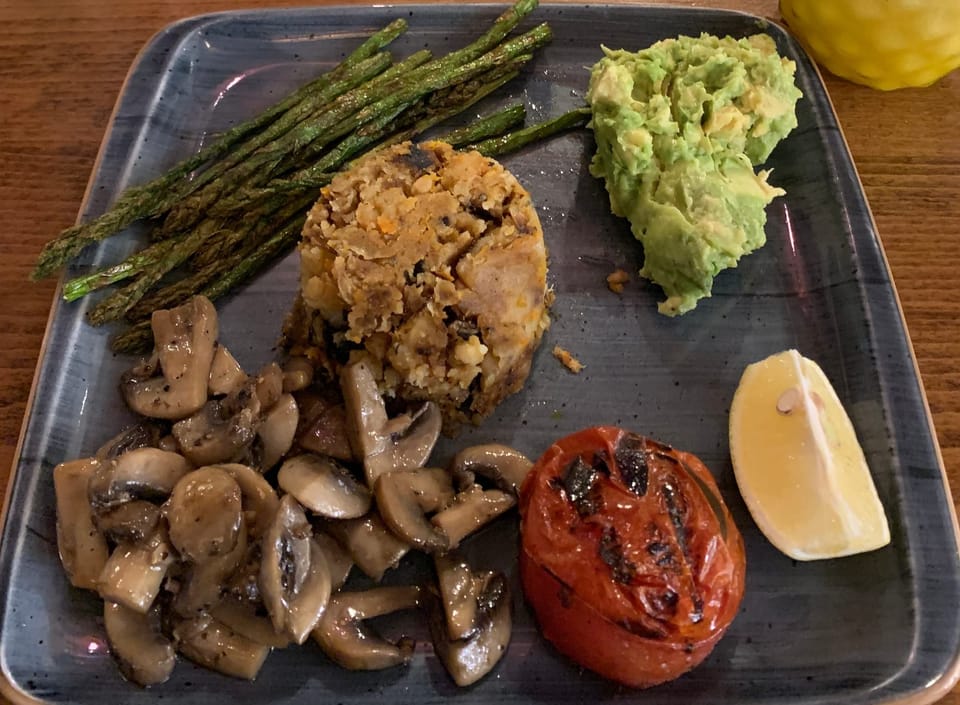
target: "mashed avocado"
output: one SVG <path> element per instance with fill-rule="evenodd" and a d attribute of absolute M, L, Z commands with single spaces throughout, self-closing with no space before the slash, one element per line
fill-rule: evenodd
<path fill-rule="evenodd" d="M 605 57 L 593 67 L 588 94 L 597 149 L 590 172 L 604 178 L 614 214 L 630 219 L 633 233 L 643 243 L 645 260 L 641 275 L 661 285 L 668 298 L 658 306 L 661 313 L 674 316 L 693 309 L 700 298 L 710 296 L 714 276 L 764 244 L 765 206 L 785 191 L 767 184 L 768 171 L 754 172 L 754 165 L 764 162 L 777 143 L 797 125 L 794 107 L 801 94 L 794 82 L 795 63 L 778 55 L 773 40 L 763 33 L 739 40 L 702 35 L 698 38 L 686 37 L 664 40 L 636 53 L 604 49 Z"/>

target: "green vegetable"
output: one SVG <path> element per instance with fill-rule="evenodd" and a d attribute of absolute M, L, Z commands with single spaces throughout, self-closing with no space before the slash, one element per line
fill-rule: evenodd
<path fill-rule="evenodd" d="M 474 149 L 486 156 L 496 156 L 517 150 L 531 143 L 545 139 L 559 133 L 581 126 L 586 125 L 590 118 L 590 109 L 582 108 L 570 111 L 556 118 L 532 125 L 499 137 L 491 138 L 470 146 L 469 149 Z"/>
<path fill-rule="evenodd" d="M 521 18 L 537 7 L 537 0 L 520 0 L 472 44 L 434 60 L 425 49 L 392 66 L 382 48 L 406 27 L 403 21 L 393 23 L 370 38 L 334 70 L 313 81 L 260 116 L 229 130 L 221 139 L 152 182 L 123 192 L 110 212 L 66 231 L 45 247 L 33 275 L 46 276 L 88 244 L 100 240 L 145 216 L 162 222 L 151 233 L 151 243 L 123 261 L 65 283 L 64 296 L 69 301 L 110 285 L 128 281 L 88 311 L 88 320 L 96 325 L 125 318 L 134 325 L 114 341 L 116 351 L 132 350 L 150 341 L 149 318 L 155 309 L 176 306 L 198 292 L 215 299 L 241 283 L 296 242 L 307 211 L 321 187 L 360 153 L 410 139 L 472 106 L 516 76 L 535 50 L 552 39 L 545 23 L 513 38 L 507 38 Z M 524 120 L 523 106 L 512 106 L 450 135 L 460 145 L 500 134 Z M 565 116 L 549 124 L 519 130 L 497 143 L 488 140 L 491 153 L 502 153 L 585 120 L 584 115 Z"/>
<path fill-rule="evenodd" d="M 229 130 L 217 140 L 194 156 L 182 162 L 163 175 L 146 184 L 128 189 L 108 211 L 91 221 L 68 228 L 43 248 L 31 277 L 36 281 L 49 276 L 77 254 L 87 245 L 113 235 L 138 219 L 157 214 L 168 192 L 182 183 L 189 174 L 208 162 L 229 152 L 240 141 L 261 129 L 314 94 L 330 89 L 335 82 L 349 79 L 358 69 L 363 70 L 368 66 L 363 63 L 407 29 L 407 23 L 401 19 L 394 22 L 370 37 L 333 70 L 309 83 L 260 115 Z"/>
<path fill-rule="evenodd" d="M 378 149 L 412 139 L 439 123 L 462 112 L 518 75 L 518 71 L 509 65 L 488 72 L 469 82 L 447 89 L 446 95 L 431 104 L 412 125 L 394 133 L 377 144 Z M 352 164 L 344 164 L 344 159 L 331 159 L 323 158 L 312 165 L 295 173 L 288 178 L 272 180 L 261 189 L 246 189 L 236 194 L 232 207 L 239 208 L 245 203 L 254 202 L 258 199 L 283 192 L 292 193 L 319 189 L 333 178 L 336 170 L 341 167 L 349 169 Z M 517 63 L 522 63 L 530 59 L 529 54 L 517 58 Z M 328 154 L 339 156 L 338 149 L 333 150 Z M 351 150 L 351 155 L 358 150 Z"/>
<path fill-rule="evenodd" d="M 295 157 L 301 149 L 318 135 L 317 123 L 333 113 L 345 120 L 356 110 L 356 106 L 365 104 L 396 79 L 430 59 L 428 50 L 421 50 L 372 79 L 358 83 L 332 101 L 324 101 L 310 118 L 301 120 L 269 141 L 260 138 L 256 149 L 243 155 L 243 160 L 231 160 L 223 165 L 218 164 L 211 168 L 215 178 L 206 180 L 204 186 L 198 190 L 194 189 L 182 199 L 173 199 L 161 230 L 165 233 L 181 232 L 197 224 L 211 206 L 222 196 L 243 185 L 254 185 L 266 181 L 278 167 Z M 341 123 L 347 133 L 354 128 L 354 124 L 348 121 Z"/>
<path fill-rule="evenodd" d="M 232 228 L 211 239 L 202 251 L 193 257 L 194 270 L 192 274 L 152 292 L 129 309 L 125 317 L 132 321 L 148 319 L 155 310 L 178 306 L 219 278 L 229 279 L 240 262 L 254 256 L 263 243 L 276 234 L 277 228 L 276 223 L 303 223 L 304 214 L 315 199 L 312 194 L 293 199 L 270 217 L 256 219 L 249 228 Z"/>
<path fill-rule="evenodd" d="M 604 178 L 614 214 L 630 219 L 633 235 L 643 243 L 645 261 L 639 274 L 661 285 L 667 297 L 659 306 L 660 313 L 677 316 L 694 308 L 700 298 L 710 296 L 715 275 L 765 243 L 765 206 L 784 191 L 767 183 L 769 172 L 754 173 L 754 165 L 764 161 L 777 143 L 797 124 L 794 107 L 801 94 L 794 83 L 795 63 L 780 57 L 770 36 L 759 34 L 742 40 L 704 36 L 668 39 L 635 53 L 605 50 L 606 56 L 592 68 L 588 94 L 597 149 L 590 168 L 593 175 Z"/>
<path fill-rule="evenodd" d="M 512 127 L 523 122 L 526 115 L 525 107 L 521 104 L 517 104 L 504 109 L 464 127 L 456 129 L 437 139 L 456 147 L 468 144 L 501 134 Z"/>
<path fill-rule="evenodd" d="M 65 301 L 73 301 L 95 291 L 137 275 L 145 268 L 152 266 L 156 261 L 170 250 L 174 243 L 170 240 L 160 240 L 139 251 L 132 254 L 125 260 L 113 266 L 68 281 L 64 286 L 62 296 Z"/>
<path fill-rule="evenodd" d="M 304 216 L 298 216 L 257 248 L 252 254 L 238 253 L 222 263 L 224 270 L 223 276 L 205 286 L 197 292 L 213 301 L 223 296 L 235 287 L 245 282 L 264 266 L 294 245 L 298 239 L 303 226 Z M 116 352 L 138 353 L 150 348 L 153 338 L 149 318 L 138 322 L 113 339 L 111 347 Z M 181 301 L 188 299 L 193 293 L 187 293 Z"/>

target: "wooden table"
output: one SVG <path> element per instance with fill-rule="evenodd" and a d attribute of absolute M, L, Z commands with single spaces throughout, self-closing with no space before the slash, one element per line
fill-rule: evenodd
<path fill-rule="evenodd" d="M 30 283 L 27 276 L 44 241 L 74 222 L 89 174 L 125 73 L 141 46 L 161 27 L 184 16 L 245 6 L 288 6 L 290 0 L 95 0 L 0 0 L 0 209 L 0 419 L 0 493 L 7 484 L 55 285 L 53 281 Z M 960 106 L 960 71 L 926 89 L 882 93 L 827 76 L 827 84 L 870 201 L 899 292 L 956 501 L 960 494 L 960 266 L 960 143 L 956 129 Z M 740 9 L 775 19 L 779 17 L 775 0 L 715 0 L 693 4 Z M 941 700 L 948 705 L 960 705 L 959 688 Z"/>

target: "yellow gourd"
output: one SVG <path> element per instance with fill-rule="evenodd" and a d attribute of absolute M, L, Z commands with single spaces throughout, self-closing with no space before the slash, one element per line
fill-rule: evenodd
<path fill-rule="evenodd" d="M 858 83 L 884 90 L 930 85 L 960 65 L 960 0 L 780 0 L 780 10 L 785 22 L 817 62 L 834 74 Z"/>

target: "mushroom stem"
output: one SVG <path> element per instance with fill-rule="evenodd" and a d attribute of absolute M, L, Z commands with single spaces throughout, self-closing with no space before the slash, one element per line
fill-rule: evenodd
<path fill-rule="evenodd" d="M 265 411 L 273 407 L 279 400 L 283 393 L 283 374 L 277 362 L 270 362 L 263 366 L 254 379 L 254 392 L 259 402 L 261 409 Z"/>
<path fill-rule="evenodd" d="M 122 674 L 129 680 L 142 686 L 148 686 L 163 683 L 169 678 L 176 663 L 176 654 L 171 642 L 161 632 L 158 610 L 154 608 L 145 615 L 109 601 L 104 602 L 104 625 L 111 652 Z"/>
<path fill-rule="evenodd" d="M 496 517 L 512 508 L 516 501 L 513 496 L 499 490 L 484 490 L 478 485 L 472 485 L 469 489 L 456 495 L 454 503 L 431 518 L 432 523 L 445 533 L 448 539 L 450 549 L 456 548 L 463 539 Z"/>
<path fill-rule="evenodd" d="M 214 606 L 210 611 L 211 616 L 231 629 L 238 634 L 264 646 L 275 648 L 283 648 L 289 645 L 291 641 L 290 637 L 285 633 L 279 633 L 275 630 L 269 617 L 257 614 L 254 603 L 237 599 L 232 597 L 226 597 Z"/>
<path fill-rule="evenodd" d="M 179 623 L 174 629 L 174 637 L 177 643 L 177 648 L 184 656 L 200 665 L 230 676 L 254 681 L 271 648 L 255 642 L 237 633 L 208 614 Z"/>
<path fill-rule="evenodd" d="M 479 597 L 487 580 L 487 576 L 474 574 L 467 562 L 451 553 L 433 557 L 445 614 L 445 621 L 449 640 L 465 639 L 476 633 L 478 628 L 477 617 Z"/>
<path fill-rule="evenodd" d="M 409 637 L 401 637 L 397 642 L 391 642 L 379 636 L 364 624 L 365 620 L 402 610 L 416 607 L 420 604 L 421 590 L 418 586 L 394 586 L 376 588 L 360 592 L 342 592 L 333 596 L 322 619 L 312 634 L 328 657 L 340 666 L 354 670 L 377 670 L 408 663 L 412 657 L 415 644 Z"/>
<path fill-rule="evenodd" d="M 435 597 L 430 601 L 430 611 L 429 624 L 435 652 L 456 684 L 462 687 L 473 684 L 492 670 L 505 653 L 511 637 L 512 622 L 509 593 L 506 580 L 501 573 L 488 573 L 475 576 L 484 582 L 478 601 L 474 634 L 467 639 L 451 639 L 444 617 L 445 611 L 440 600 Z"/>
<path fill-rule="evenodd" d="M 248 547 L 246 525 L 241 523 L 237 542 L 233 549 L 227 553 L 206 558 L 198 563 L 191 564 L 188 569 L 186 579 L 173 600 L 173 608 L 179 614 L 185 617 L 190 617 L 209 609 L 218 602 L 225 588 L 225 583 L 247 555 Z"/>
<path fill-rule="evenodd" d="M 302 390 L 308 387 L 313 382 L 314 374 L 314 370 L 313 365 L 307 357 L 291 357 L 284 365 L 282 369 L 283 375 L 283 391 L 288 393 Z"/>
<path fill-rule="evenodd" d="M 81 589 L 97 590 L 99 578 L 109 557 L 109 549 L 106 541 L 94 525 L 92 510 L 88 497 L 88 480 L 101 463 L 95 457 L 63 463 L 55 467 L 53 472 L 57 519 L 56 524 L 57 546 L 61 562 L 72 585 Z"/>
<path fill-rule="evenodd" d="M 104 566 L 98 581 L 100 594 L 103 599 L 118 603 L 136 612 L 143 614 L 149 610 L 159 592 L 163 580 L 169 568 L 175 561 L 175 553 L 167 538 L 165 530 L 161 525 L 145 544 L 118 544 Z"/>
<path fill-rule="evenodd" d="M 379 515 L 375 511 L 362 518 L 329 522 L 325 529 L 345 547 L 360 570 L 376 582 L 381 580 L 386 570 L 396 567 L 404 555 L 410 550 L 410 546 L 399 538 L 388 529 Z"/>
<path fill-rule="evenodd" d="M 216 343 L 208 379 L 208 394 L 214 397 L 227 395 L 236 391 L 246 382 L 247 376 L 237 361 L 224 345 Z"/>

